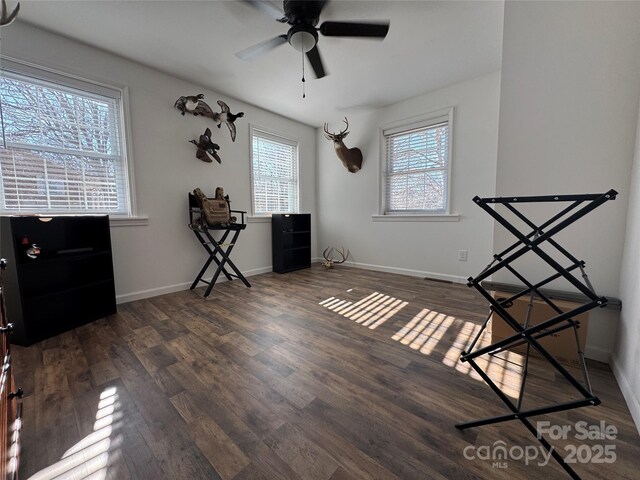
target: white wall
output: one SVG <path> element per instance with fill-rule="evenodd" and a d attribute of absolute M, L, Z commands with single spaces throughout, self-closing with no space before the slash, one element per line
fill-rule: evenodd
<path fill-rule="evenodd" d="M 620 280 L 620 294 L 623 304 L 615 349 L 612 356 L 614 369 L 619 384 L 638 428 L 640 433 L 640 110 L 638 115 L 634 161 L 631 176 L 631 182 L 627 218 L 627 223 Z"/>
<path fill-rule="evenodd" d="M 18 22 L 2 31 L 2 54 L 94 80 L 129 86 L 131 137 L 138 208 L 139 214 L 149 216 L 148 226 L 112 227 L 113 254 L 117 296 L 120 302 L 188 287 L 206 258 L 206 254 L 187 226 L 187 192 L 197 187 L 212 195 L 216 186 L 223 186 L 230 196 L 233 209 L 251 211 L 250 184 L 249 138 L 248 128 L 250 122 L 298 139 L 300 144 L 301 210 L 312 214 L 315 220 L 315 132 L 313 128 L 244 103 L 240 100 L 227 98 L 213 91 L 170 76 L 113 55 L 22 23 Z M 271 244 L 270 223 L 251 223 L 240 236 L 232 256 L 241 270 L 248 274 L 271 270 Z M 244 111 L 245 116 L 237 121 L 237 139 L 233 144 L 225 125 L 219 131 L 210 120 L 181 115 L 173 106 L 178 96 L 204 93 L 206 101 L 213 106 L 217 99 L 224 99 L 233 112 Z M 221 147 L 222 164 L 206 164 L 195 158 L 195 147 L 187 141 L 198 137 L 208 125 L 212 128 L 214 139 Z"/>
<path fill-rule="evenodd" d="M 347 112 L 350 133 L 344 142 L 348 147 L 360 147 L 364 158 L 362 170 L 354 174 L 347 171 L 335 154 L 332 142 L 325 139 L 320 128 L 317 135 L 318 161 L 317 169 L 319 226 L 318 252 L 328 246 L 344 246 L 350 250 L 352 262 L 362 266 L 420 276 L 429 276 L 457 281 L 479 272 L 490 257 L 492 246 L 492 226 L 471 200 L 476 195 L 492 195 L 495 188 L 499 87 L 499 71 L 423 95 L 377 110 L 366 112 Z M 458 222 L 420 222 L 374 222 L 371 215 L 377 215 L 380 195 L 379 182 L 380 166 L 384 159 L 380 157 L 379 130 L 381 126 L 400 120 L 444 109 L 454 107 L 452 153 L 451 212 L 461 214 Z M 343 126 L 341 118 L 331 119 L 329 131 L 338 131 Z M 468 250 L 468 262 L 457 261 L 459 248 Z"/>
<path fill-rule="evenodd" d="M 508 2 L 505 6 L 500 107 L 500 118 L 496 190 L 498 196 L 570 193 L 598 193 L 612 188 L 621 193 L 617 200 L 607 203 L 577 223 L 557 239 L 571 251 L 587 262 L 587 271 L 599 294 L 617 296 L 629 190 L 629 174 L 632 163 L 640 83 L 640 2 Z M 605 310 L 592 313 L 588 339 L 592 356 L 606 361 L 613 344 L 616 326 L 615 317 L 595 321 Z M 550 270 L 542 268 L 543 263 L 532 255 L 517 263 L 522 272 L 534 279 L 543 279 Z M 496 225 L 493 248 L 498 252 L 514 239 L 503 229 Z M 549 217 L 555 206 L 535 209 L 541 220 Z M 512 281 L 511 277 L 501 272 L 494 277 L 496 281 Z M 556 288 L 567 289 L 567 284 L 561 283 Z"/>

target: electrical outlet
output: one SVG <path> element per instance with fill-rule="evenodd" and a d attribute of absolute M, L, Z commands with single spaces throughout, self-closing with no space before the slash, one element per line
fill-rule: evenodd
<path fill-rule="evenodd" d="M 466 250 L 459 250 L 458 259 L 459 261 L 463 261 L 465 262 L 467 261 L 468 251 Z"/>

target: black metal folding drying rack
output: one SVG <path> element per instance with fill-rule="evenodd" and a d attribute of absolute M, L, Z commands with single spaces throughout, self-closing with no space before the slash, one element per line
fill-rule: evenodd
<path fill-rule="evenodd" d="M 578 259 L 557 242 L 552 237 L 606 202 L 615 199 L 618 194 L 614 189 L 604 193 L 594 194 L 486 198 L 475 197 L 473 201 L 516 237 L 517 241 L 500 253 L 494 255 L 493 261 L 477 276 L 468 278 L 468 286 L 473 287 L 490 303 L 490 314 L 466 351 L 461 352 L 461 362 L 468 362 L 471 366 L 510 410 L 507 414 L 455 424 L 457 429 L 465 429 L 518 419 L 572 478 L 580 480 L 579 476 L 533 424 L 529 421 L 530 417 L 568 410 L 579 407 L 600 405 L 600 400 L 592 391 L 583 353 L 578 340 L 577 329 L 581 324 L 573 318 L 594 308 L 606 305 L 607 299 L 597 295 L 585 271 L 585 262 Z M 529 409 L 522 408 L 531 347 L 537 352 L 582 395 L 581 399 Z M 475 359 L 483 355 L 493 355 L 523 345 L 527 346 L 517 404 L 508 398 L 505 394 L 478 364 Z M 579 381 L 551 354 L 540 344 L 539 339 L 569 328 L 574 331 L 584 379 L 584 384 Z M 562 311 L 540 288 L 562 277 L 587 298 L 586 302 L 569 311 Z M 506 269 L 524 285 L 522 290 L 508 298 L 494 298 L 480 283 L 501 269 Z M 535 254 L 556 272 L 534 285 L 513 267 L 512 263 L 529 252 Z M 513 204 L 532 203 L 571 203 L 542 224 L 537 225 L 515 208 Z M 487 346 L 475 348 L 492 317 L 506 322 L 514 331 L 513 335 Z M 546 303 L 557 315 L 530 327 L 529 322 L 534 294 Z M 523 296 L 529 296 L 530 300 L 526 317 L 522 323 L 512 316 L 506 308 L 510 303 Z M 528 233 L 524 233 L 517 228 L 493 206 L 500 204 L 532 230 Z M 541 248 L 542 243 L 553 247 L 570 261 L 570 265 L 563 266 Z M 580 270 L 582 281 L 573 273 Z"/>

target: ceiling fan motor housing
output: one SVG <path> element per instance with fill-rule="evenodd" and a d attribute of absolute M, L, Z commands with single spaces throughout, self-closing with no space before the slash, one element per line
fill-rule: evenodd
<path fill-rule="evenodd" d="M 315 29 L 308 25 L 299 24 L 290 28 L 287 34 L 287 40 L 294 49 L 305 53 L 312 49 L 316 46 L 318 39 L 318 35 Z"/>

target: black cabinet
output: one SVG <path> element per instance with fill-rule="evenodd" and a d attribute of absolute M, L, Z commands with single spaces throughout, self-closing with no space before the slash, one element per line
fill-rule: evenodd
<path fill-rule="evenodd" d="M 95 216 L 23 217 L 18 216 L 0 218 L 0 254 L 9 260 L 10 267 L 5 271 L 5 285 L 12 294 L 6 298 L 8 314 L 16 328 L 11 341 L 20 345 L 28 345 L 116 312 L 115 293 L 109 223 L 109 216 Z"/>
<path fill-rule="evenodd" d="M 304 268 L 309 268 L 311 263 L 311 218 L 310 214 L 272 214 L 272 248 L 273 272 L 283 273 Z"/>

